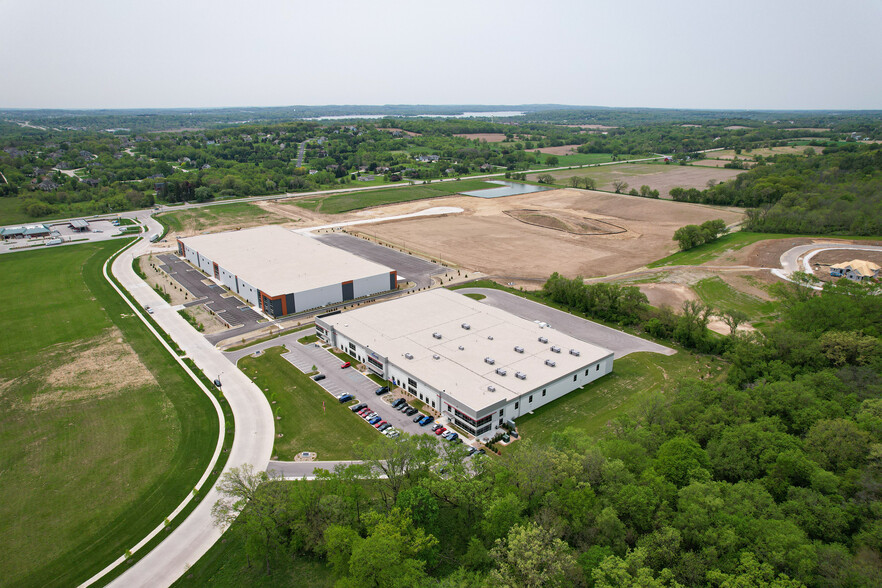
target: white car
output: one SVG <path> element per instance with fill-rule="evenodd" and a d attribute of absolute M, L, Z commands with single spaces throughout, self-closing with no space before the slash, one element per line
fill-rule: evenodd
<path fill-rule="evenodd" d="M 390 438 L 397 438 L 400 434 L 398 430 L 394 429 L 390 429 L 385 432 L 385 434 Z"/>

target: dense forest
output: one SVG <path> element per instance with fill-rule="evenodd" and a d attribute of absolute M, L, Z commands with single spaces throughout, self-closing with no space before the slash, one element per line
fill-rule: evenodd
<path fill-rule="evenodd" d="M 270 574 L 302 558 L 323 558 L 331 565 L 339 586 L 569 586 L 862 587 L 878 586 L 882 571 L 882 301 L 877 286 L 843 281 L 819 293 L 792 283 L 778 290 L 784 309 L 782 321 L 764 334 L 732 335 L 724 359 L 731 368 L 725 381 L 671 381 L 664 391 L 608 425 L 604 437 L 590 438 L 572 428 L 555 432 L 549 445 L 518 441 L 500 457 L 465 458 L 462 448 L 446 444 L 440 457 L 434 440 L 423 437 L 379 441 L 358 451 L 367 464 L 346 467 L 311 482 L 274 482 L 247 470 L 226 477 L 222 485 L 229 498 L 214 508 L 218 520 L 228 520 L 249 502 L 226 538 L 243 546 L 255 574 Z"/>

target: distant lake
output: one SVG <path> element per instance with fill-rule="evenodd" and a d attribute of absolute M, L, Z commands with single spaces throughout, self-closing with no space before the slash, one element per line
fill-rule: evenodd
<path fill-rule="evenodd" d="M 492 188 L 465 192 L 460 194 L 483 198 L 496 198 L 531 193 L 553 189 L 550 187 L 540 186 L 502 180 L 491 180 L 487 182 L 501 185 L 504 187 L 498 188 Z"/>
<path fill-rule="evenodd" d="M 526 113 L 523 111 L 495 111 L 491 112 L 466 112 L 459 114 L 422 114 L 416 115 L 364 114 L 340 115 L 313 117 L 304 118 L 300 120 L 315 120 L 319 121 L 328 120 L 367 119 L 400 118 L 476 118 L 485 117 L 489 118 L 506 117 L 522 116 Z"/>

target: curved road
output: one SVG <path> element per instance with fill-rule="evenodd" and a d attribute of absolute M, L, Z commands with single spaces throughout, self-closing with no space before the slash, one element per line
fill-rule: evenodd
<path fill-rule="evenodd" d="M 162 231 L 162 227 L 146 213 L 140 217 L 150 229 L 145 238 L 119 256 L 112 265 L 112 273 L 140 304 L 154 308 L 153 318 L 162 327 L 209 378 L 222 377 L 224 395 L 233 413 L 235 421 L 235 437 L 224 471 L 248 463 L 260 470 L 267 469 L 271 455 L 275 426 L 270 407 L 260 389 L 249 380 L 242 372 L 230 365 L 229 360 L 190 325 L 135 274 L 132 268 L 132 259 L 150 247 L 149 237 Z M 135 586 L 154 587 L 171 585 L 213 545 L 222 534 L 222 530 L 215 526 L 211 514 L 211 507 L 221 496 L 213 486 L 210 490 L 203 490 L 201 502 L 183 522 L 160 544 L 109 585 L 128 588 Z"/>

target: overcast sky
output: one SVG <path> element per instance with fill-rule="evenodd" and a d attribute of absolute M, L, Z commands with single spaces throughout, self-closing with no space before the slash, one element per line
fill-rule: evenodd
<path fill-rule="evenodd" d="M 0 108 L 99 108 L 320 105 L 327 104 L 505 104 L 550 103 L 628 107 L 783 109 L 882 109 L 882 0 L 710 0 L 687 2 L 664 0 L 592 1 L 566 0 L 432 2 L 368 0 L 339 1 L 35 0 L 0 0 Z"/>

